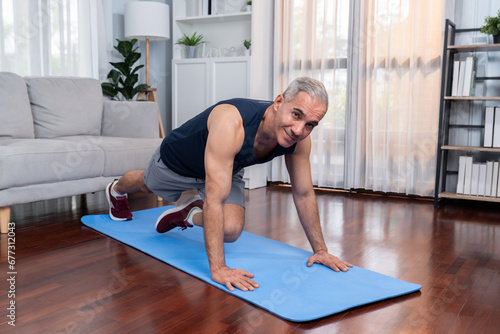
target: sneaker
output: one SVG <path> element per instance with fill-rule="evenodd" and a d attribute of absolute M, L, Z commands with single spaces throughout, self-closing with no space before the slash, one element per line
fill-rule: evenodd
<path fill-rule="evenodd" d="M 116 221 L 120 221 L 131 220 L 133 217 L 131 210 L 130 212 L 129 203 L 126 195 L 122 196 L 113 196 L 111 188 L 118 180 L 116 179 L 108 185 L 106 189 L 106 196 L 108 201 L 109 207 L 109 214 L 111 219 Z"/>
<path fill-rule="evenodd" d="M 160 233 L 164 233 L 176 227 L 181 227 L 183 230 L 189 227 L 194 227 L 189 221 L 190 217 L 203 209 L 203 202 L 199 196 L 195 196 L 187 201 L 186 203 L 178 207 L 166 210 L 163 214 L 161 214 L 156 223 L 156 230 Z"/>

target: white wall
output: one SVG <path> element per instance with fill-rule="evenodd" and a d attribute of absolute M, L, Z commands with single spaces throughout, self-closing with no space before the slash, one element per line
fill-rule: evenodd
<path fill-rule="evenodd" d="M 172 89 L 171 84 L 172 80 L 171 75 L 172 39 L 166 41 L 150 42 L 150 86 L 157 89 L 157 97 L 164 128 L 166 134 L 170 133 L 171 127 L 172 112 L 171 109 L 171 93 Z M 112 0 L 113 8 L 113 37 L 114 45 L 116 45 L 116 39 L 124 40 L 124 4 L 132 0 Z M 145 42 L 140 42 L 140 49 L 142 56 L 137 64 L 145 64 Z M 145 83 L 145 68 L 140 70 L 140 82 Z M 166 3 L 172 9 L 172 0 L 158 0 L 157 2 Z M 172 31 L 172 12 L 170 9 L 170 31 Z M 114 51 L 114 55 L 120 56 L 117 51 Z"/>

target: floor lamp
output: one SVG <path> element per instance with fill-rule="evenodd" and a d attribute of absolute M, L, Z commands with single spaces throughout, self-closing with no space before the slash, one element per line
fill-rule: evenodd
<path fill-rule="evenodd" d="M 146 61 L 145 65 L 146 77 L 146 84 L 149 85 L 149 41 L 155 41 L 166 40 L 170 38 L 169 21 L 169 6 L 163 3 L 150 1 L 134 1 L 125 3 L 124 25 L 125 37 L 129 39 L 136 39 L 142 41 L 146 40 Z M 146 94 L 146 100 L 157 102 L 156 97 L 156 88 L 149 88 L 139 93 L 138 99 L 142 99 Z M 164 131 L 160 115 L 160 136 L 164 138 Z"/>

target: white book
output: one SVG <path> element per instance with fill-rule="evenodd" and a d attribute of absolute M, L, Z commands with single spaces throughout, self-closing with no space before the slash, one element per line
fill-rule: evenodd
<path fill-rule="evenodd" d="M 463 96 L 463 91 L 465 75 L 465 67 L 466 61 L 460 61 L 459 81 L 458 88 L 458 96 Z"/>
<path fill-rule="evenodd" d="M 459 159 L 459 166 L 458 173 L 457 188 L 456 193 L 458 194 L 462 194 L 464 193 L 465 173 L 466 165 L 466 161 L 467 157 L 465 156 L 460 156 Z"/>
<path fill-rule="evenodd" d="M 458 86 L 460 71 L 460 62 L 459 60 L 455 60 L 453 66 L 452 88 L 452 96 L 459 96 L 458 91 Z"/>
<path fill-rule="evenodd" d="M 464 183 L 464 193 L 465 195 L 469 195 L 471 194 L 472 180 L 472 176 L 473 162 L 472 157 L 467 157 L 466 160 L 465 176 Z"/>
<path fill-rule="evenodd" d="M 485 117 L 484 138 L 484 147 L 492 147 L 493 145 L 493 130 L 494 124 L 495 108 L 493 107 L 486 107 L 485 110 Z"/>
<path fill-rule="evenodd" d="M 472 165 L 472 169 L 471 186 L 471 195 L 473 195 L 477 196 L 479 192 L 479 173 L 480 165 L 476 163 Z"/>
<path fill-rule="evenodd" d="M 496 162 L 493 162 L 492 184 L 491 195 L 493 197 L 497 197 L 498 195 L 498 188 L 499 170 L 499 162 L 495 161 Z"/>
<path fill-rule="evenodd" d="M 467 56 L 465 63 L 464 80 L 462 96 L 471 96 L 471 91 L 473 79 L 474 69 L 474 57 L 470 56 L 468 58 Z"/>
<path fill-rule="evenodd" d="M 495 116 L 493 130 L 493 147 L 500 147 L 500 109 L 499 107 L 495 107 Z"/>
<path fill-rule="evenodd" d="M 485 196 L 491 196 L 492 183 L 493 171 L 493 161 L 487 161 L 486 164 L 486 171 L 485 190 Z"/>
<path fill-rule="evenodd" d="M 209 15 L 210 9 L 212 8 L 209 8 L 209 0 L 202 0 L 202 16 L 206 16 Z"/>
<path fill-rule="evenodd" d="M 496 186 L 497 190 L 496 197 L 500 197 L 500 164 L 499 162 L 498 175 L 498 180 Z"/>
<path fill-rule="evenodd" d="M 478 191 L 477 195 L 480 196 L 485 196 L 486 192 L 486 183 L 487 165 L 483 163 L 481 164 L 479 164 L 479 172 L 478 187 Z"/>

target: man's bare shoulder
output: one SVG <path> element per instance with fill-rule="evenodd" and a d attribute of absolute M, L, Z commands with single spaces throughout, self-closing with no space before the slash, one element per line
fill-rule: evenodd
<path fill-rule="evenodd" d="M 215 107 L 208 118 L 207 125 L 209 133 L 209 137 L 208 139 L 211 144 L 216 144 L 210 146 L 219 151 L 223 148 L 234 153 L 234 155 L 240 150 L 243 143 L 245 132 L 243 125 L 243 121 L 239 112 L 235 106 L 228 104 L 222 104 Z"/>
<path fill-rule="evenodd" d="M 240 113 L 237 108 L 233 105 L 229 104 L 220 104 L 213 109 L 209 117 L 207 122 L 207 126 L 209 131 L 215 127 L 216 128 L 222 127 L 228 129 L 233 129 L 235 132 L 239 129 L 243 130 L 243 121 Z"/>
<path fill-rule="evenodd" d="M 226 127 L 231 127 L 231 126 L 236 128 L 243 127 L 243 120 L 240 113 L 236 107 L 231 104 L 220 104 L 214 108 L 210 114 L 208 118 L 208 131 L 214 125 L 223 125 Z"/>

